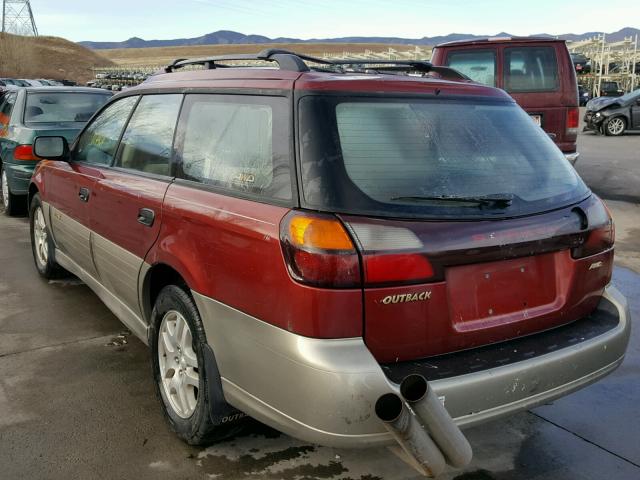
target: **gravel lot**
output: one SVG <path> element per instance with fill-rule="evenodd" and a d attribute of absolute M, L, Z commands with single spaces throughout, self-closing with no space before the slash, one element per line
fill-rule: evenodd
<path fill-rule="evenodd" d="M 0 479 L 185 479 L 189 478 L 244 479 L 403 479 L 420 478 L 389 449 L 344 450 L 308 445 L 254 423 L 237 438 L 206 449 L 191 448 L 168 432 L 153 391 L 148 350 L 131 336 L 90 290 L 78 281 L 47 283 L 38 277 L 32 264 L 27 221 L 0 216 L 0 417 Z M 638 400 L 640 396 L 640 333 L 635 329 L 625 364 L 607 379 L 549 405 L 467 431 L 475 452 L 474 463 L 464 472 L 452 471 L 441 478 L 464 480 L 547 479 L 640 479 L 640 464 Z M 618 266 L 613 277 L 629 299 L 635 319 L 640 314 L 640 134 L 608 139 L 588 133 L 580 136 L 578 171 L 612 208 L 618 227 Z"/>

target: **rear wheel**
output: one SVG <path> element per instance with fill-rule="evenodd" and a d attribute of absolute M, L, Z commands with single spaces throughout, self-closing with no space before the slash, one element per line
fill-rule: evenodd
<path fill-rule="evenodd" d="M 24 202 L 24 196 L 15 195 L 10 192 L 6 171 L 3 166 L 1 169 L 1 178 L 2 200 L 5 214 L 9 216 L 14 216 L 18 214 L 23 206 Z"/>
<path fill-rule="evenodd" d="M 149 337 L 152 349 L 152 361 L 156 392 L 161 402 L 165 416 L 171 427 L 181 439 L 192 445 L 206 445 L 226 438 L 238 432 L 242 426 L 239 422 L 216 424 L 212 419 L 219 412 L 225 412 L 231 408 L 224 400 L 211 395 L 210 382 L 216 381 L 215 372 L 209 371 L 212 363 L 205 361 L 206 339 L 203 326 L 196 306 L 191 296 L 183 289 L 173 284 L 162 289 L 159 294 L 152 313 L 152 323 Z"/>
<path fill-rule="evenodd" d="M 604 130 L 606 135 L 611 136 L 619 136 L 623 134 L 626 129 L 626 120 L 622 117 L 614 117 L 607 120 L 604 126 Z"/>
<path fill-rule="evenodd" d="M 30 211 L 30 232 L 32 251 L 36 268 L 41 276 L 47 279 L 61 278 L 69 273 L 58 265 L 54 258 L 55 246 L 45 221 L 45 218 L 39 194 L 35 194 L 31 202 Z"/>

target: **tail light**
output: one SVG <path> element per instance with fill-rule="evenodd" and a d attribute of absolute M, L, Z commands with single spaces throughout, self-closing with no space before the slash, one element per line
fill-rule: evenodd
<path fill-rule="evenodd" d="M 422 283 L 433 279 L 435 270 L 424 252 L 424 246 L 420 239 L 410 230 L 405 228 L 373 223 L 353 223 L 348 224 L 362 254 L 364 279 L 365 285 L 370 287 Z"/>
<path fill-rule="evenodd" d="M 334 288 L 357 288 L 361 286 L 360 264 L 358 254 L 349 235 L 340 221 L 335 216 L 304 213 L 292 210 L 283 220 L 281 224 L 281 242 L 284 255 L 290 275 L 296 280 L 302 283 L 316 286 Z"/>
<path fill-rule="evenodd" d="M 567 134 L 572 135 L 577 135 L 578 131 L 579 123 L 579 107 L 570 107 L 567 111 Z"/>
<path fill-rule="evenodd" d="M 582 245 L 573 249 L 572 254 L 573 258 L 582 258 L 597 254 L 607 250 L 613 247 L 615 242 L 615 225 L 608 207 L 601 201 L 604 212 L 606 216 L 606 220 L 598 227 L 588 232 L 587 237 Z"/>
<path fill-rule="evenodd" d="M 368 285 L 383 285 L 403 283 L 418 283 L 428 279 L 434 275 L 432 266 L 426 257 L 420 254 L 404 254 L 376 254 L 370 255 L 366 254 L 363 256 L 364 262 L 365 283 Z"/>
<path fill-rule="evenodd" d="M 329 288 L 357 288 L 422 283 L 434 278 L 434 269 L 425 254 L 421 252 L 424 247 L 421 241 L 408 229 L 375 224 L 358 224 L 350 223 L 345 226 L 338 218 L 330 215 L 292 211 L 281 222 L 281 242 L 286 263 L 291 276 L 300 283 Z"/>
<path fill-rule="evenodd" d="M 15 160 L 26 161 L 36 161 L 41 159 L 34 155 L 32 145 L 18 145 L 14 150 L 13 156 Z"/>

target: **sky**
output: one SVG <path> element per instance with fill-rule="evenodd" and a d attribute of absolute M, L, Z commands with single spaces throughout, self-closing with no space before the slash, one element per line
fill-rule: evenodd
<path fill-rule="evenodd" d="M 258 34 L 270 37 L 325 38 L 348 36 L 393 36 L 407 38 L 418 38 L 457 33 L 493 35 L 505 31 L 514 35 L 580 33 L 591 31 L 613 32 L 628 26 L 640 28 L 640 3 L 635 0 L 539 0 L 533 1 L 413 0 L 327 0 L 323 1 L 305 0 L 103 0 L 30 0 L 40 35 L 60 36 L 73 41 L 122 41 L 134 36 L 148 40 L 196 37 L 219 30 L 231 30 L 247 34 Z"/>

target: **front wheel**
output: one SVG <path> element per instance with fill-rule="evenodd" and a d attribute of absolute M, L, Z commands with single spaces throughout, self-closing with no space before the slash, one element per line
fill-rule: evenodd
<path fill-rule="evenodd" d="M 626 123 L 624 117 L 614 117 L 607 120 L 604 126 L 605 134 L 609 136 L 620 136 L 625 132 L 626 128 Z"/>
<path fill-rule="evenodd" d="M 156 392 L 161 402 L 165 416 L 170 426 L 179 437 L 191 445 L 207 445 L 224 439 L 238 432 L 243 423 L 234 421 L 226 424 L 227 417 L 224 412 L 234 411 L 220 396 L 212 395 L 216 387 L 210 383 L 218 381 L 215 359 L 206 359 L 208 347 L 202 322 L 193 299 L 184 289 L 173 284 L 162 289 L 159 294 L 152 313 L 149 338 L 152 349 L 152 361 Z M 242 414 L 237 413 L 233 418 L 242 418 Z"/>
<path fill-rule="evenodd" d="M 46 224 L 44 212 L 39 194 L 35 194 L 31 202 L 30 209 L 30 234 L 32 250 L 35 265 L 40 275 L 47 279 L 59 278 L 67 275 L 67 271 L 58 265 L 54 258 L 55 246 Z"/>

